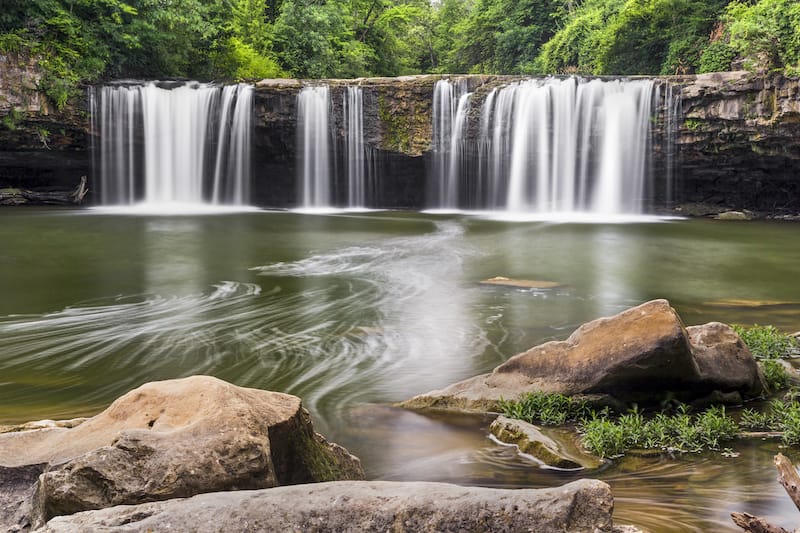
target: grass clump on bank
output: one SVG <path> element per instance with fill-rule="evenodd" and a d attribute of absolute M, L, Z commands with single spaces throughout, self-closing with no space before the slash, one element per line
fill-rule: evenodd
<path fill-rule="evenodd" d="M 590 415 L 590 410 L 586 402 L 569 397 L 562 394 L 540 392 L 525 393 L 517 400 L 500 400 L 499 405 L 501 412 L 507 417 L 521 420 L 531 423 L 538 423 L 544 425 L 562 425 L 568 422 L 578 421 Z"/>
<path fill-rule="evenodd" d="M 656 449 L 681 452 L 699 452 L 703 450 L 721 450 L 721 444 L 735 439 L 739 433 L 739 428 L 735 420 L 727 415 L 724 407 L 713 407 L 693 416 L 686 405 L 680 405 L 674 415 L 660 413 L 647 420 L 637 409 L 613 419 L 607 411 L 581 422 L 582 443 L 588 450 L 602 458 L 619 455 L 630 449 Z"/>
<path fill-rule="evenodd" d="M 755 359 L 762 360 L 771 360 L 794 357 L 800 355 L 800 341 L 793 337 L 783 333 L 773 326 L 760 326 L 756 324 L 752 327 L 745 327 L 741 325 L 731 325 L 734 330 L 748 347 Z"/>
<path fill-rule="evenodd" d="M 771 401 L 767 410 L 762 412 L 749 408 L 742 411 L 739 424 L 742 429 L 752 431 L 766 431 L 781 432 L 783 443 L 790 446 L 800 445 L 800 403 L 795 399 L 784 400 L 776 399 Z"/>
<path fill-rule="evenodd" d="M 732 325 L 734 330 L 748 347 L 754 358 L 759 361 L 763 371 L 765 379 L 770 390 L 777 391 L 786 389 L 790 382 L 790 377 L 784 366 L 779 360 L 800 356 L 800 340 L 781 332 L 773 326 L 763 326 L 755 325 L 749 328 L 739 325 Z"/>

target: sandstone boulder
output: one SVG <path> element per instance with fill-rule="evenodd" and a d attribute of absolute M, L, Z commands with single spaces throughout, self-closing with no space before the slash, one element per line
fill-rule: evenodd
<path fill-rule="evenodd" d="M 704 389 L 713 389 L 722 392 L 732 392 L 739 393 L 740 399 L 757 397 L 765 391 L 765 384 L 759 366 L 742 340 L 730 326 L 717 322 L 713 322 L 702 325 L 688 327 L 687 331 L 699 372 L 699 379 Z"/>
<path fill-rule="evenodd" d="M 507 532 L 534 531 L 538 533 L 563 532 L 613 532 L 612 516 L 613 500 L 608 484 L 594 480 L 580 480 L 557 488 L 512 490 L 469 487 L 427 482 L 339 482 L 276 488 L 264 490 L 205 494 L 188 499 L 118 507 L 55 518 L 40 531 L 56 533 L 96 531 L 135 532 L 158 531 L 201 531 L 205 532 L 254 531 L 348 532 L 369 531 L 417 532 L 422 531 L 476 531 Z"/>
<path fill-rule="evenodd" d="M 102 413 L 73 428 L 54 428 L 0 435 L 0 465 L 19 468 L 42 463 L 49 465 L 38 480 L 31 510 L 34 526 L 56 516 L 121 504 L 131 504 L 190 496 L 201 493 L 227 490 L 256 489 L 283 485 L 342 479 L 364 479 L 359 460 L 337 445 L 329 443 L 313 430 L 308 412 L 303 409 L 299 398 L 284 394 L 237 387 L 212 377 L 196 376 L 188 378 L 147 384 L 121 397 Z"/>
<path fill-rule="evenodd" d="M 495 410 L 499 399 L 514 399 L 527 392 L 539 391 L 584 397 L 598 404 L 606 404 L 620 408 L 635 403 L 643 406 L 654 405 L 673 399 L 691 403 L 711 396 L 734 403 L 761 395 L 765 390 L 763 379 L 748 349 L 730 328 L 721 324 L 700 327 L 691 338 L 679 316 L 666 300 L 654 300 L 607 318 L 601 318 L 582 325 L 564 341 L 547 342 L 511 358 L 491 372 L 413 398 L 403 403 L 405 407 L 418 409 L 435 408 L 481 411 Z"/>

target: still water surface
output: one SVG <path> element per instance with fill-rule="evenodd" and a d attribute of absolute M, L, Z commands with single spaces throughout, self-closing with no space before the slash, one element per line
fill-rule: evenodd
<path fill-rule="evenodd" d="M 361 457 L 370 479 L 431 480 L 499 487 L 550 487 L 585 475 L 540 468 L 487 438 L 488 419 L 467 416 L 427 417 L 391 407 L 391 403 L 489 370 L 514 354 L 546 340 L 566 338 L 580 323 L 656 298 L 667 297 L 688 325 L 712 321 L 772 324 L 788 331 L 800 330 L 800 224 L 760 222 L 740 223 L 701 220 L 618 224 L 582 224 L 500 221 L 468 216 L 393 212 L 326 215 L 265 212 L 176 217 L 33 209 L 0 209 L 0 424 L 37 419 L 92 415 L 143 382 L 204 373 L 241 385 L 298 394 L 313 414 L 317 429 Z M 738 459 L 712 454 L 669 458 L 623 458 L 587 474 L 610 482 L 616 498 L 615 519 L 656 531 L 736 531 L 728 515 L 735 510 L 764 515 L 789 528 L 798 515 L 776 480 L 770 457 L 781 448 L 776 441 L 733 444 Z M 560 289 L 525 290 L 479 285 L 481 279 L 497 276 L 560 282 Z"/>

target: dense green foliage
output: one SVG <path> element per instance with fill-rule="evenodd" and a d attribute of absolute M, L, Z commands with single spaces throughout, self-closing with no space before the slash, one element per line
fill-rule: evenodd
<path fill-rule="evenodd" d="M 435 72 L 514 73 L 668 74 L 726 70 L 735 65 L 760 70 L 782 69 L 794 74 L 800 73 L 800 3 L 792 0 L 437 0 L 132 0 L 4 0 L 0 15 L 0 53 L 25 52 L 39 60 L 45 74 L 40 86 L 61 106 L 79 83 L 114 77 L 190 77 L 202 79 L 281 77 L 347 77 Z"/>

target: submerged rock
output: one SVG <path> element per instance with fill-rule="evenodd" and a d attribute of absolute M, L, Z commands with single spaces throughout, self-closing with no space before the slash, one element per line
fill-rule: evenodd
<path fill-rule="evenodd" d="M 511 278 L 499 276 L 480 281 L 480 284 L 485 285 L 503 286 L 507 287 L 525 289 L 540 289 L 538 290 L 552 289 L 564 287 L 564 285 L 560 283 L 551 281 L 518 279 Z"/>
<path fill-rule="evenodd" d="M 410 532 L 429 531 L 481 531 L 504 532 L 534 531 L 538 533 L 573 532 L 614 532 L 612 520 L 613 500 L 609 486 L 598 480 L 580 480 L 557 488 L 508 490 L 458 486 L 440 483 L 416 482 L 338 482 L 275 488 L 267 490 L 205 494 L 188 499 L 144 504 L 131 507 L 124 506 L 52 519 L 41 532 L 61 533 L 108 530 L 122 532 L 169 531 L 300 531 L 305 532 L 376 531 Z"/>
<path fill-rule="evenodd" d="M 11 468 L 42 463 L 49 465 L 38 479 L 31 514 L 35 526 L 55 516 L 123 504 L 131 504 L 189 496 L 207 492 L 263 488 L 283 485 L 343 479 L 363 479 L 364 474 L 359 460 L 337 445 L 328 442 L 313 430 L 309 414 L 302 406 L 299 398 L 284 394 L 238 387 L 212 377 L 197 376 L 188 378 L 146 384 L 116 400 L 108 409 L 74 428 L 53 428 L 0 435 L 0 464 Z"/>
<path fill-rule="evenodd" d="M 568 449 L 565 445 L 546 435 L 538 428 L 532 424 L 519 420 L 512 419 L 504 416 L 500 416 L 490 425 L 490 432 L 499 440 L 504 443 L 516 445 L 520 451 L 533 457 L 548 466 L 564 469 L 597 468 L 602 463 L 595 457 L 583 453 L 575 447 Z"/>
<path fill-rule="evenodd" d="M 623 407 L 627 404 L 654 405 L 673 399 L 685 402 L 702 401 L 712 396 L 733 403 L 761 395 L 766 389 L 761 375 L 748 349 L 727 325 L 713 324 L 694 329 L 691 337 L 675 311 L 666 300 L 654 300 L 607 318 L 601 318 L 582 325 L 566 340 L 545 343 L 513 357 L 491 372 L 413 398 L 403 403 L 404 407 L 419 409 L 436 408 L 487 411 L 495 410 L 498 400 L 518 398 L 522 393 L 539 391 L 586 397 L 595 403 Z"/>
<path fill-rule="evenodd" d="M 753 213 L 748 211 L 726 211 L 716 215 L 714 218 L 717 220 L 742 221 L 742 220 L 747 221 L 752 220 L 754 217 Z"/>

